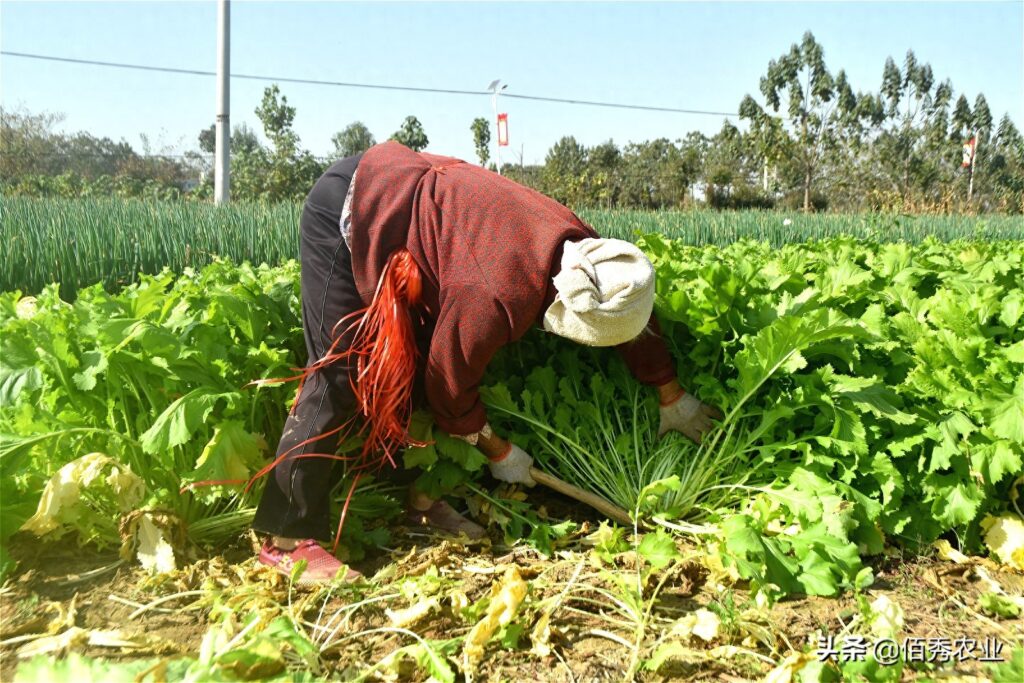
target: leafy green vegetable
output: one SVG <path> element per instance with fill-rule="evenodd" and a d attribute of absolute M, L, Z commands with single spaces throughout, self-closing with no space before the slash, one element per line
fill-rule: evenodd
<path fill-rule="evenodd" d="M 1018 617 L 1021 613 L 1022 609 L 1020 603 L 1020 598 L 1016 601 L 1008 597 L 991 592 L 988 592 L 979 597 L 979 605 L 983 612 L 990 615 L 1008 619 Z"/>
<path fill-rule="evenodd" d="M 656 570 L 662 569 L 680 557 L 672 536 L 660 528 L 651 533 L 645 534 L 637 547 L 637 553 Z"/>
<path fill-rule="evenodd" d="M 117 661 L 107 658 L 92 658 L 71 651 L 65 658 L 59 659 L 49 655 L 39 655 L 19 664 L 14 674 L 13 682 L 18 683 L 78 683 L 92 681 L 102 681 L 110 683 L 135 683 L 140 675 L 158 665 L 166 666 L 164 675 L 173 680 L 183 680 L 188 667 L 188 659 L 182 658 L 167 660 L 163 663 L 157 659 L 140 659 L 129 661 Z"/>
<path fill-rule="evenodd" d="M 657 439 L 658 409 L 651 391 L 636 384 L 612 350 L 583 348 L 539 331 L 501 350 L 481 384 L 493 426 L 535 456 L 539 466 L 636 512 L 642 519 L 699 521 L 720 532 L 716 544 L 724 563 L 759 587 L 827 595 L 871 580 L 862 560 L 894 542 L 913 550 L 954 531 L 967 552 L 980 550 L 981 520 L 1005 513 L 1024 463 L 1024 248 L 1020 241 L 885 243 L 843 237 L 778 246 L 748 241 L 701 248 L 649 234 L 638 241 L 656 266 L 656 309 L 686 389 L 727 414 L 699 448 L 678 434 Z M 182 485 L 250 477 L 280 433 L 293 387 L 242 388 L 255 379 L 287 376 L 303 359 L 296 264 L 257 268 L 217 261 L 198 272 L 148 274 L 114 295 L 97 286 L 81 289 L 73 304 L 61 300 L 54 285 L 29 298 L 14 292 L 0 294 L 0 518 L 4 537 L 26 521 L 49 479 L 63 466 L 90 453 L 103 453 L 144 480 L 147 499 L 136 504 L 170 510 L 188 525 L 195 541 L 222 540 L 248 523 L 257 490 L 245 495 L 238 486 L 194 487 L 179 495 Z M 474 490 L 485 461 L 475 448 L 435 431 L 424 416 L 415 425 L 429 445 L 406 453 L 406 466 L 424 469 L 416 487 L 436 496 Z M 488 493 L 509 540 L 526 538 L 550 552 L 562 531 L 536 516 L 525 502 Z M 349 520 L 357 552 L 383 540 L 372 509 Z M 86 516 L 80 523 L 108 536 L 116 514 L 106 520 Z"/>
<path fill-rule="evenodd" d="M 988 666 L 993 683 L 1014 683 L 1021 680 L 1024 675 L 1024 647 L 1015 647 L 1002 663 Z"/>
<path fill-rule="evenodd" d="M 1024 246 L 1020 242 L 883 244 L 844 238 L 775 247 L 743 241 L 724 247 L 692 247 L 654 235 L 638 240 L 657 268 L 657 310 L 686 388 L 728 414 L 700 448 L 679 437 L 654 438 L 657 415 L 652 398 L 629 377 L 619 360 L 604 350 L 581 349 L 549 335 L 531 334 L 493 362 L 483 390 L 493 421 L 553 473 L 644 515 L 719 522 L 722 558 L 757 585 L 777 585 L 784 591 L 829 595 L 871 579 L 860 558 L 880 552 L 888 540 L 916 549 L 954 529 L 970 548 L 978 549 L 980 519 L 1005 509 L 1012 481 L 1022 473 L 1021 412 L 1024 408 L 1024 328 L 1018 325 L 1024 278 Z M 675 477 L 678 482 L 655 497 L 640 495 L 645 485 Z"/>
<path fill-rule="evenodd" d="M 408 447 L 402 457 L 405 469 L 419 468 L 424 471 L 415 482 L 417 488 L 433 498 L 437 498 L 454 493 L 459 487 L 474 478 L 474 474 L 480 472 L 486 462 L 486 457 L 475 447 L 440 430 L 436 430 L 432 419 L 428 413 L 418 411 L 413 415 L 410 431 L 412 437 L 425 445 L 421 447 Z"/>
<path fill-rule="evenodd" d="M 98 287 L 83 288 L 73 305 L 60 300 L 56 287 L 48 287 L 25 306 L 17 293 L 0 295 L 0 395 L 0 466 L 4 475 L 3 537 L 18 528 L 5 520 L 24 520 L 24 511 L 12 506 L 39 501 L 47 480 L 63 466 L 90 453 L 100 452 L 143 479 L 147 498 L 136 503 L 172 511 L 195 531 L 194 541 L 214 541 L 236 534 L 251 518 L 253 495 L 239 496 L 240 486 L 198 487 L 179 495 L 184 484 L 211 480 L 248 479 L 263 463 L 266 442 L 278 439 L 293 387 L 242 388 L 253 379 L 291 375 L 301 347 L 296 263 L 280 268 L 237 266 L 218 261 L 199 273 L 188 271 L 177 277 L 166 271 L 110 295 Z M 117 538 L 117 512 L 68 520 L 86 537 Z M 223 523 L 206 523 L 219 517 Z"/>

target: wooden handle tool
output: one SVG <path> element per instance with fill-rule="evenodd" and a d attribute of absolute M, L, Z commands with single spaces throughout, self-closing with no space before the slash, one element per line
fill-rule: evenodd
<path fill-rule="evenodd" d="M 611 503 L 598 495 L 591 493 L 535 468 L 530 468 L 530 475 L 536 482 L 581 502 L 595 509 L 622 526 L 633 527 L 633 522 L 626 510 Z"/>

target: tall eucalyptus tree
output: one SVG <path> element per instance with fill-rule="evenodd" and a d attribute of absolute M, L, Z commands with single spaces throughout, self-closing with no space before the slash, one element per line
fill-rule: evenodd
<path fill-rule="evenodd" d="M 822 171 L 827 155 L 834 150 L 839 142 L 839 131 L 848 115 L 856 106 L 856 97 L 849 86 L 844 70 L 833 76 L 826 67 L 823 48 L 808 31 L 799 45 L 793 44 L 787 53 L 769 63 L 767 74 L 760 79 L 760 89 L 771 114 L 748 94 L 740 105 L 740 117 L 750 121 L 755 136 L 777 135 L 780 127 L 787 138 L 797 168 L 802 178 L 803 206 L 805 211 L 810 210 L 812 190 Z"/>

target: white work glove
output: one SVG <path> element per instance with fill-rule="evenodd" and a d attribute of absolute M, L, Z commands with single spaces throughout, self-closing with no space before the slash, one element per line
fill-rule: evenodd
<path fill-rule="evenodd" d="M 509 447 L 504 454 L 488 459 L 491 474 L 498 480 L 511 483 L 518 483 L 532 487 L 536 483 L 531 476 L 529 471 L 533 464 L 533 459 L 523 450 L 510 442 Z"/>
<path fill-rule="evenodd" d="M 713 427 L 712 419 L 722 419 L 722 413 L 717 409 L 702 402 L 689 394 L 684 392 L 677 398 L 668 404 L 660 406 L 660 415 L 659 438 L 671 429 L 680 432 L 695 442 L 700 444 L 702 435 Z"/>

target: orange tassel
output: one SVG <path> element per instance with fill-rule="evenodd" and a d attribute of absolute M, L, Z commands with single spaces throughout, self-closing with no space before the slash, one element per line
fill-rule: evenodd
<path fill-rule="evenodd" d="M 410 445 L 424 445 L 411 439 L 408 431 L 412 414 L 412 396 L 418 353 L 415 340 L 411 309 L 421 304 L 422 280 L 420 272 L 408 251 L 403 249 L 392 254 L 386 265 L 373 300 L 359 320 L 351 346 L 339 356 L 354 364 L 357 371 L 351 385 L 360 411 L 365 420 L 365 440 L 363 448 L 363 462 L 368 465 L 373 461 L 372 453 L 381 453 L 377 464 L 382 467 L 385 461 L 395 467 L 394 457 L 400 449 Z"/>

